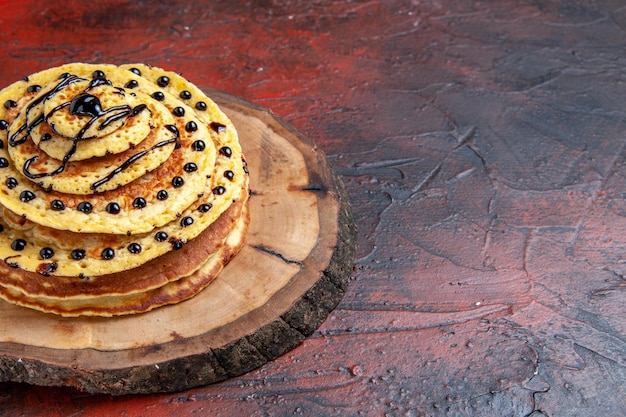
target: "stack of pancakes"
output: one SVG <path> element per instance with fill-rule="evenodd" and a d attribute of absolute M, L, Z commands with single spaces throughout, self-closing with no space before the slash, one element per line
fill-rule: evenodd
<path fill-rule="evenodd" d="M 11 303 L 66 316 L 88 315 L 109 316 L 142 312 L 191 297 L 207 286 L 243 245 L 248 223 L 248 174 L 235 128 L 219 107 L 200 90 L 178 74 L 139 64 L 117 66 L 76 63 L 50 69 L 28 76 L 0 91 L 0 259 L 0 297 Z"/>

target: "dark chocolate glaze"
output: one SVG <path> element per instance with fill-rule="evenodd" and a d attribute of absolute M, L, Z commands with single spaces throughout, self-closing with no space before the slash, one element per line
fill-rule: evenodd
<path fill-rule="evenodd" d="M 21 255 L 13 255 L 15 256 L 10 256 L 4 259 L 4 261 L 6 264 L 8 266 L 12 268 L 19 268 L 19 263 L 11 261 L 11 259 L 18 258 L 19 260 L 20 256 Z"/>
<path fill-rule="evenodd" d="M 211 122 L 210 125 L 211 129 L 218 133 L 220 133 L 226 130 L 226 126 L 223 124 L 216 122 Z"/>
<path fill-rule="evenodd" d="M 53 273 L 58 269 L 58 264 L 55 262 L 45 262 L 47 263 L 42 263 L 37 266 L 36 272 L 43 276 L 49 276 Z"/>

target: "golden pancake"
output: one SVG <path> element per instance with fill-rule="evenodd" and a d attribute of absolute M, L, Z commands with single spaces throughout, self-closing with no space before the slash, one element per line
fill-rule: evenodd
<path fill-rule="evenodd" d="M 189 299 L 208 286 L 218 275 L 224 267 L 241 248 L 245 241 L 245 232 L 247 228 L 248 220 L 245 216 L 237 220 L 236 226 L 231 232 L 224 244 L 203 263 L 200 268 L 190 275 L 143 292 L 119 295 L 106 295 L 98 297 L 66 299 L 27 295 L 12 288 L 0 286 L 0 297 L 10 302 L 44 312 L 57 314 L 65 317 L 86 316 L 102 316 L 106 317 L 133 314 L 149 311 L 157 307 L 180 302 Z"/>
<path fill-rule="evenodd" d="M 150 290 L 192 274 L 222 245 L 237 222 L 242 218 L 248 218 L 248 197 L 244 195 L 221 216 L 197 237 L 179 249 L 165 254 L 133 269 L 117 273 L 98 276 L 48 276 L 39 272 L 31 272 L 12 267 L 5 263 L 0 263 L 0 271 L 3 286 L 28 295 L 53 299 L 84 299 L 110 295 L 123 295 Z M 40 268 L 45 269 L 47 264 L 43 261 Z"/>
<path fill-rule="evenodd" d="M 159 121 L 161 125 L 174 124 L 174 117 L 162 103 L 147 99 L 144 93 L 137 92 L 133 94 L 123 94 L 129 108 L 136 109 L 141 109 L 141 104 L 145 103 L 147 107 L 125 119 L 123 126 L 106 135 L 101 134 L 89 140 L 77 141 L 75 150 L 71 153 L 74 142 L 54 131 L 50 124 L 44 123 L 35 124 L 30 130 L 31 139 L 44 153 L 58 160 L 62 160 L 70 153 L 69 161 L 76 161 L 123 152 L 138 146 L 148 135 L 155 125 L 153 119 Z M 29 119 L 34 117 L 37 113 L 32 110 L 29 114 Z M 99 142 L 97 146 L 93 146 L 89 141 Z M 33 125 L 35 121 L 28 121 L 29 125 Z M 96 129 L 97 134 L 101 132 Z"/>
<path fill-rule="evenodd" d="M 139 64 L 123 66 L 75 63 L 41 71 L 0 90 L 0 161 L 0 259 L 0 296 L 12 302 L 46 311 L 70 315 L 83 314 L 112 315 L 139 312 L 187 298 L 209 283 L 242 245 L 248 225 L 248 173 L 235 128 L 219 107 L 198 88 L 178 74 Z M 182 254 L 186 262 L 176 262 Z"/>

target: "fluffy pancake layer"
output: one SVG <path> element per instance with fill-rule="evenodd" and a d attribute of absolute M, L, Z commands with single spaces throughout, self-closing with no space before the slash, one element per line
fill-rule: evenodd
<path fill-rule="evenodd" d="M 147 310 L 143 308 L 113 308 L 107 313 L 96 306 L 116 304 L 110 300 L 127 300 L 205 270 L 203 282 L 225 263 L 213 259 L 229 258 L 240 248 L 247 225 L 247 169 L 234 126 L 216 104 L 194 85 L 177 74 L 141 64 L 122 66 L 75 63 L 46 70 L 24 78 L 0 91 L 0 180 L 0 257 L 5 261 L 0 266 L 0 296 L 12 302 L 62 314 L 122 314 Z M 176 255 L 188 247 L 204 247 L 204 256 L 193 256 L 191 264 L 176 267 Z M 162 290 L 158 304 L 174 302 L 183 296 L 164 297 Z M 146 272 L 161 268 L 156 265 L 167 265 L 165 275 Z M 170 294 L 185 292 L 179 288 Z"/>
<path fill-rule="evenodd" d="M 146 312 L 158 307 L 180 302 L 192 297 L 211 283 L 228 262 L 238 253 L 245 241 L 245 236 L 249 221 L 247 199 L 238 208 L 240 216 L 236 218 L 229 217 L 228 222 L 231 229 L 223 241 L 216 242 L 209 231 L 188 244 L 180 255 L 175 257 L 170 253 L 154 261 L 133 270 L 94 279 L 84 279 L 77 281 L 67 277 L 62 285 L 49 286 L 38 284 L 40 292 L 29 292 L 15 285 L 0 286 L 0 297 L 10 302 L 44 312 L 53 313 L 67 317 L 86 316 L 103 316 L 108 317 Z M 14 278 L 24 279 L 23 274 L 13 274 Z M 7 271 L 0 265 L 0 272 Z M 182 256 L 186 262 L 180 261 Z"/>

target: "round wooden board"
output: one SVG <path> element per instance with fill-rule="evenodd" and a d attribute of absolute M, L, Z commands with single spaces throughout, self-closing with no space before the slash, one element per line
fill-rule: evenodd
<path fill-rule="evenodd" d="M 64 318 L 0 302 L 0 381 L 24 382 L 39 385 L 66 385 L 91 393 L 124 394 L 175 391 L 219 381 L 245 373 L 287 352 L 315 331 L 341 299 L 351 272 L 355 253 L 356 233 L 347 197 L 340 181 L 328 165 L 323 153 L 268 110 L 231 95 L 207 89 L 208 93 L 230 117 L 237 128 L 250 171 L 251 191 L 251 222 L 245 246 L 209 287 L 190 300 L 142 314 L 112 318 Z"/>

